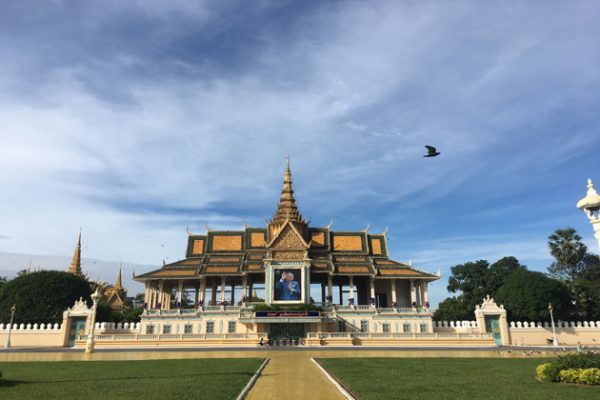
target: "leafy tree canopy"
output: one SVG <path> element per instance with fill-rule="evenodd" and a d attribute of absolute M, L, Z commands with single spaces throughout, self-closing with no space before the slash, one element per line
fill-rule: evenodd
<path fill-rule="evenodd" d="M 473 262 L 469 262 L 452 267 L 447 289 L 452 293 L 458 293 L 458 296 L 446 299 L 440 303 L 434 317 L 439 320 L 472 320 L 474 317 L 474 312 L 476 305 L 480 304 L 486 295 L 494 296 L 499 287 L 501 287 L 507 277 L 517 271 L 527 270 L 515 257 L 509 256 L 501 259 L 491 265 L 485 260 L 480 260 Z"/>
<path fill-rule="evenodd" d="M 507 310 L 508 318 L 515 321 L 545 321 L 549 320 L 548 302 L 552 304 L 554 312 L 555 319 L 569 319 L 572 312 L 570 292 L 565 284 L 557 280 L 551 278 L 542 273 L 538 272 L 523 270 L 519 270 L 508 276 L 503 285 L 498 290 L 495 297 L 498 303 L 503 304 Z"/>
<path fill-rule="evenodd" d="M 589 320 L 600 320 L 600 257 L 595 255 L 587 254 L 584 261 L 586 266 L 575 280 L 570 283 L 572 290 L 572 294 L 580 316 L 584 319 Z"/>
<path fill-rule="evenodd" d="M 74 302 L 81 297 L 89 302 L 91 293 L 90 284 L 83 278 L 63 271 L 40 271 L 21 275 L 9 281 L 0 287 L 0 322 L 7 324 L 10 320 L 11 308 L 14 303 L 16 307 L 14 323 L 58 323 L 62 321 L 62 313 L 67 308 L 73 306 Z"/>

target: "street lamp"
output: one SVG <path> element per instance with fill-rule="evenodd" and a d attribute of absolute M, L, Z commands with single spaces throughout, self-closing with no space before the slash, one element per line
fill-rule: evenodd
<path fill-rule="evenodd" d="M 577 207 L 586 213 L 589 220 L 592 225 L 595 232 L 595 237 L 598 243 L 600 249 L 600 196 L 597 192 L 591 179 L 588 179 L 588 183 L 587 186 L 588 190 L 586 196 L 577 203 Z"/>
<path fill-rule="evenodd" d="M 91 296 L 93 302 L 91 319 L 91 323 L 90 332 L 87 339 L 86 344 L 85 353 L 93 353 L 94 351 L 95 342 L 94 338 L 95 332 L 95 325 L 97 305 L 99 300 L 101 297 L 101 290 L 99 285 Z"/>
<path fill-rule="evenodd" d="M 14 305 L 11 308 L 11 315 L 7 337 L 5 343 L 5 348 L 8 349 L 12 346 L 11 345 L 10 339 L 12 327 L 14 319 L 14 315 L 16 310 L 16 304 L 12 304 Z"/>
<path fill-rule="evenodd" d="M 558 341 L 556 335 L 555 326 L 553 316 L 553 308 L 551 304 L 552 303 L 548 303 L 548 309 L 550 313 L 552 329 L 553 333 L 553 345 L 554 347 L 558 347 Z"/>

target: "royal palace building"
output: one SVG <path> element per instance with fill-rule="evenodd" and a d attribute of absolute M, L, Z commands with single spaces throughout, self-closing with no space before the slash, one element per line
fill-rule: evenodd
<path fill-rule="evenodd" d="M 195 334 L 252 333 L 271 340 L 304 338 L 309 334 L 325 332 L 368 332 L 433 333 L 432 318 L 428 301 L 428 284 L 440 278 L 439 274 L 431 274 L 390 258 L 385 233 L 373 234 L 367 230 L 350 232 L 332 231 L 331 226 L 313 227 L 304 219 L 295 201 L 290 169 L 287 161 L 281 195 L 275 214 L 265 227 L 247 227 L 239 231 L 207 231 L 205 235 L 188 234 L 186 258 L 164 265 L 159 269 L 133 277 L 144 284 L 146 309 L 142 318 L 142 329 L 145 334 Z"/>

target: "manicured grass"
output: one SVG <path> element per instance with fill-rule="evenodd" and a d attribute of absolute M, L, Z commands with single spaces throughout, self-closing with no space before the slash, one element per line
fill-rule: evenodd
<path fill-rule="evenodd" d="M 0 400 L 16 399 L 74 399 L 78 400 L 99 399 L 162 399 L 235 399 L 263 361 L 259 359 L 232 359 L 196 359 L 174 360 L 62 362 L 1 362 L 0 367 L 3 376 L 0 380 Z"/>
<path fill-rule="evenodd" d="M 321 364 L 360 400 L 387 399 L 419 400 L 436 399 L 476 399 L 495 400 L 542 399 L 546 400 L 573 399 L 582 400 L 591 399 L 600 400 L 600 387 L 588 387 L 535 381 L 535 367 L 548 360 L 541 359 L 450 358 L 341 358 L 339 359 L 320 359 Z"/>

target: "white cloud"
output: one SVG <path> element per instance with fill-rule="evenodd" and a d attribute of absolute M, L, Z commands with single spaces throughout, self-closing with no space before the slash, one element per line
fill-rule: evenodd
<path fill-rule="evenodd" d="M 326 5 L 301 13 L 282 29 L 260 13 L 278 5 L 262 2 L 253 20 L 233 19 L 226 4 L 179 2 L 112 2 L 106 7 L 83 7 L 84 17 L 63 28 L 64 14 L 36 12 L 39 31 L 32 27 L 22 37 L 7 29 L 0 45 L 0 89 L 0 183 L 4 193 L 0 214 L 7 240 L 0 240 L 0 251 L 42 254 L 70 254 L 73 241 L 82 220 L 90 257 L 160 265 L 163 257 L 182 258 L 185 248 L 184 226 L 239 229 L 242 220 L 261 225 L 276 204 L 286 150 L 290 151 L 299 204 L 304 213 L 325 224 L 333 217 L 338 225 L 357 230 L 368 222 L 383 225 L 402 214 L 424 215 L 442 199 L 462 206 L 468 224 L 451 228 L 428 222 L 451 242 L 468 226 L 506 221 L 515 207 L 497 200 L 499 195 L 529 196 L 542 204 L 557 204 L 557 193 L 536 193 L 531 187 L 558 178 L 567 162 L 579 161 L 578 172 L 564 172 L 574 179 L 594 162 L 589 153 L 599 145 L 594 111 L 600 102 L 597 88 L 599 50 L 589 38 L 596 29 L 586 4 L 543 7 L 497 3 L 489 5 L 379 2 Z M 504 235 L 497 243 L 459 242 L 456 249 L 422 239 L 431 250 L 412 257 L 425 263 L 450 265 L 462 255 L 497 255 L 506 247 L 525 254 L 528 250 Z M 423 160 L 424 144 L 435 144 L 443 153 L 439 159 Z M 543 217 L 559 225 L 572 225 L 569 214 L 560 212 Z M 237 32 L 245 22 L 254 28 Z M 532 221 L 514 220 L 515 227 Z"/>

